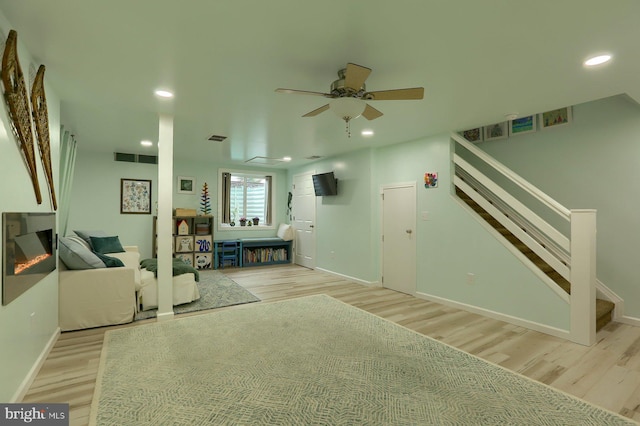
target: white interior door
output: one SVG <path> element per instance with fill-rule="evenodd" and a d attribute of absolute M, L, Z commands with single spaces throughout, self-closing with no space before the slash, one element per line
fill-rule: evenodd
<path fill-rule="evenodd" d="M 302 266 L 310 268 L 315 268 L 315 257 L 316 245 L 315 230 L 316 198 L 313 186 L 312 175 L 316 172 L 310 172 L 293 176 L 292 222 L 295 232 L 295 263 Z"/>
<path fill-rule="evenodd" d="M 383 286 L 390 289 L 414 295 L 416 293 L 416 190 L 415 183 L 402 185 L 388 186 L 383 187 L 382 211 L 383 241 L 382 260 L 383 270 Z"/>

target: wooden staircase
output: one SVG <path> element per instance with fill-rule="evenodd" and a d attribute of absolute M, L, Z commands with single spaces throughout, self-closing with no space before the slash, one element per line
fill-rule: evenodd
<path fill-rule="evenodd" d="M 521 241 L 463 191 L 456 186 L 456 195 L 469 206 L 506 239 L 560 287 L 569 294 L 571 293 L 571 287 L 570 283 L 536 254 L 525 244 Z M 596 330 L 598 331 L 607 324 L 612 321 L 612 314 L 615 306 L 612 302 L 600 299 L 596 299 Z"/>

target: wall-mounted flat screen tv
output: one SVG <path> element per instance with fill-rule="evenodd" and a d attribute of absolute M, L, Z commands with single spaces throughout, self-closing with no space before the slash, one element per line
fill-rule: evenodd
<path fill-rule="evenodd" d="M 332 172 L 325 173 L 312 175 L 313 183 L 316 196 L 332 196 L 337 195 L 337 180 Z"/>

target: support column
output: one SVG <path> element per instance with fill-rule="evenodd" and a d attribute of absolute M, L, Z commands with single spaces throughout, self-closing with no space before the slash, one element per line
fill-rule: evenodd
<path fill-rule="evenodd" d="M 162 113 L 159 117 L 158 164 L 158 205 L 157 236 L 158 240 L 157 249 L 158 266 L 157 271 L 158 293 L 158 303 L 157 320 L 161 321 L 173 318 L 172 258 L 173 218 L 172 209 L 173 203 L 172 199 L 173 193 L 173 117 Z"/>
<path fill-rule="evenodd" d="M 571 294 L 570 298 L 571 308 L 571 341 L 589 346 L 595 344 L 596 331 L 596 210 L 571 210 Z"/>

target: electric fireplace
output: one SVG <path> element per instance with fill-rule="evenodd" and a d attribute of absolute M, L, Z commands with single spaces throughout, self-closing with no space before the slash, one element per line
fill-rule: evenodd
<path fill-rule="evenodd" d="M 55 213 L 14 213 L 4 212 L 2 216 L 2 255 L 3 259 L 2 266 L 2 305 L 7 305 L 36 284 L 56 268 L 56 244 Z"/>

